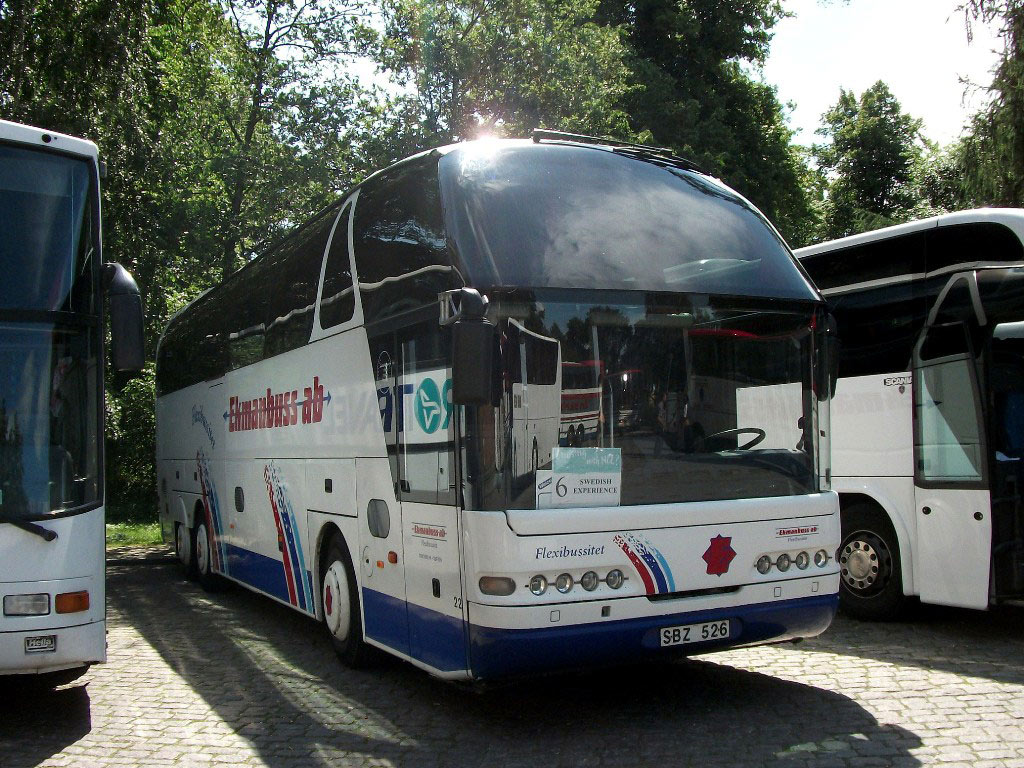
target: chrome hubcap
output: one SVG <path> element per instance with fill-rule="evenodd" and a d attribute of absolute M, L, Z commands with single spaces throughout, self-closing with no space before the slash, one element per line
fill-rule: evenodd
<path fill-rule="evenodd" d="M 891 556 L 883 540 L 873 533 L 861 531 L 850 538 L 844 545 L 839 557 L 842 579 L 848 589 L 863 596 L 867 593 L 874 594 L 884 589 L 892 572 Z"/>

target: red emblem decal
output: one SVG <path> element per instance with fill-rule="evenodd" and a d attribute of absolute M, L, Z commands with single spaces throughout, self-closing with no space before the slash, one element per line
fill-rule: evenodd
<path fill-rule="evenodd" d="M 728 572 L 729 567 L 736 554 L 731 545 L 731 538 L 718 535 L 710 540 L 710 545 L 701 558 L 707 563 L 707 574 L 720 576 Z"/>

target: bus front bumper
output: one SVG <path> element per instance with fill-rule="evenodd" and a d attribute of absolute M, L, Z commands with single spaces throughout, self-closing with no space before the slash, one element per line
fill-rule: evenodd
<path fill-rule="evenodd" d="M 811 637 L 824 632 L 834 617 L 839 602 L 836 592 L 821 595 L 764 603 L 605 621 L 600 623 L 575 624 L 523 629 L 496 628 L 469 624 L 473 678 L 494 679 L 596 665 L 661 660 L 727 648 Z M 731 622 L 728 639 L 664 647 L 660 643 L 661 629 L 723 620 Z M 557 608 L 553 608 L 552 622 L 557 614 Z"/>
<path fill-rule="evenodd" d="M 0 675 L 28 675 L 49 673 L 104 662 L 106 654 L 105 621 L 98 621 L 77 626 L 17 631 L 0 632 Z"/>

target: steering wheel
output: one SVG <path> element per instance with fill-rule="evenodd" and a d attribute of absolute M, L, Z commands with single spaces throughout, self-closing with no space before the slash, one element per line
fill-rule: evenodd
<path fill-rule="evenodd" d="M 737 446 L 737 450 L 749 450 L 764 440 L 766 436 L 765 431 L 759 428 L 753 427 L 741 427 L 739 428 L 729 429 L 704 437 L 705 445 L 714 439 L 744 434 L 753 434 L 754 438 L 745 444 Z"/>

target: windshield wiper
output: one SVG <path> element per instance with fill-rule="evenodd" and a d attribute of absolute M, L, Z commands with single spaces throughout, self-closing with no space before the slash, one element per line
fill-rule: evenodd
<path fill-rule="evenodd" d="M 8 519 L 0 519 L 0 523 L 7 523 L 38 536 L 48 542 L 55 540 L 58 536 L 57 532 L 52 530 L 31 522 Z"/>

